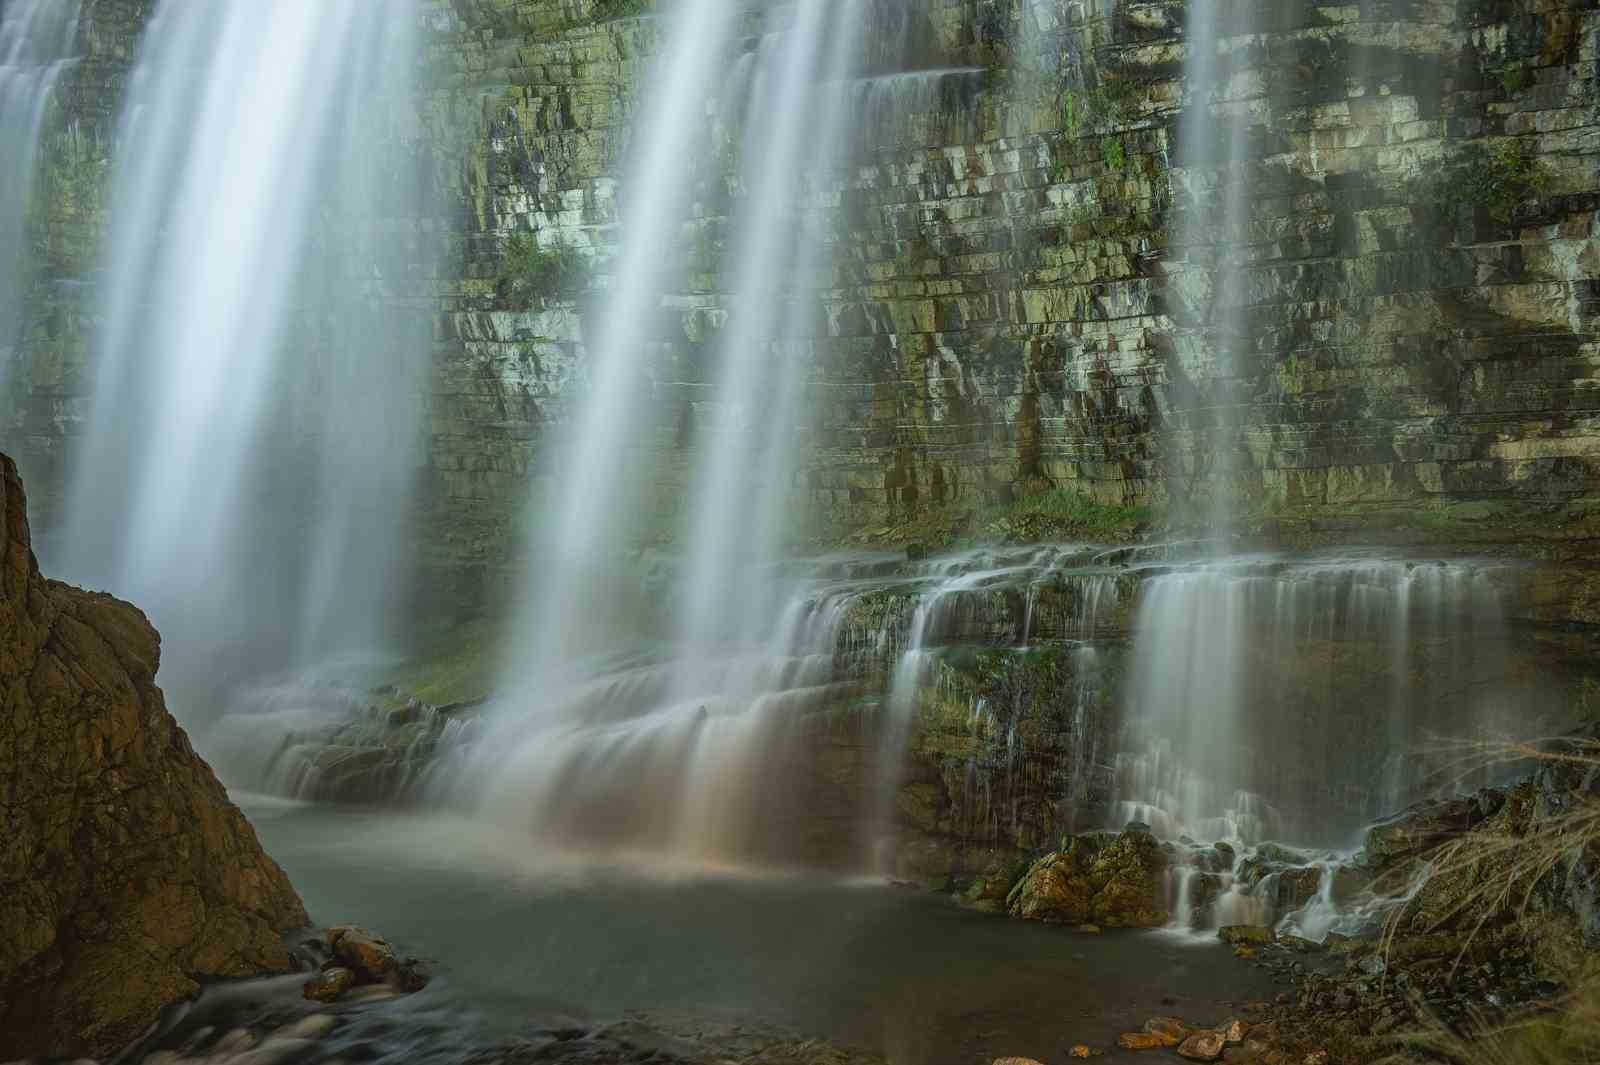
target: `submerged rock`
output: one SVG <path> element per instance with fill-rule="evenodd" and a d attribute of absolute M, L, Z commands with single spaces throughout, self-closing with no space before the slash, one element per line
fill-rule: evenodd
<path fill-rule="evenodd" d="M 167 710 L 156 682 L 160 638 L 143 615 L 130 604 L 43 579 L 32 554 L 22 486 L 11 458 L 0 455 L 0 755 L 0 893 L 7 907 L 0 925 L 0 1057 L 107 1057 L 143 1034 L 165 1006 L 196 994 L 202 980 L 288 971 L 292 962 L 280 934 L 308 922 L 301 902 L 281 869 L 263 852 L 253 830 Z"/>

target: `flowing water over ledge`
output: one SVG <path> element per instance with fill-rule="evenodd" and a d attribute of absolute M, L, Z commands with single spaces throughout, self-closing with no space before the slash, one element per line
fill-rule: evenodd
<path fill-rule="evenodd" d="M 1539 729 L 1535 689 L 1546 679 L 1504 620 L 1524 571 L 1496 560 L 1420 559 L 1361 554 L 1185 559 L 1186 545 L 1119 548 L 1062 545 L 976 549 L 921 561 L 875 553 L 782 562 L 754 577 L 785 603 L 740 638 L 686 662 L 664 641 L 590 660 L 580 684 L 509 687 L 485 701 L 437 707 L 366 687 L 381 671 L 259 689 L 212 736 L 226 776 L 241 785 L 310 798 L 394 802 L 467 812 L 539 844 L 614 859 L 756 868 L 814 867 L 960 886 L 991 867 L 1056 848 L 1064 835 L 1143 821 L 1170 843 L 1169 908 L 1175 928 L 1205 930 L 1233 921 L 1272 923 L 1292 915 L 1298 928 L 1324 930 L 1356 892 L 1340 861 L 1366 824 L 1430 793 L 1448 794 L 1486 781 L 1450 768 L 1460 749 L 1431 750 L 1437 736 L 1458 741 Z M 528 702 L 565 705 L 558 715 L 526 713 Z"/>

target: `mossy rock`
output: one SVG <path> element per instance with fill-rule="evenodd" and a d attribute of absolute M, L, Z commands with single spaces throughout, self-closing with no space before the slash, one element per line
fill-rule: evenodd
<path fill-rule="evenodd" d="M 1066 840 L 1064 849 L 1038 860 L 1010 893 L 1007 900 L 1009 912 L 1018 917 L 1070 924 L 1093 923 L 1107 927 L 1159 927 L 1170 918 L 1164 904 L 1164 876 L 1168 860 L 1159 843 L 1147 831 L 1127 831 L 1118 836 L 1098 832 Z"/>

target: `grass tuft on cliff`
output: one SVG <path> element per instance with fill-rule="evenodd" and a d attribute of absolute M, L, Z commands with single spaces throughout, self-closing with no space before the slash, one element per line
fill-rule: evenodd
<path fill-rule="evenodd" d="M 1000 539 L 1020 542 L 1078 537 L 1097 539 L 1121 539 L 1130 537 L 1151 520 L 1152 512 L 1149 507 L 1128 503 L 1107 504 L 1072 489 L 1056 488 L 1023 496 L 1010 503 L 993 506 L 979 513 L 975 522 L 978 532 Z"/>
<path fill-rule="evenodd" d="M 1433 197 L 1444 212 L 1452 213 L 1464 206 L 1483 210 L 1496 221 L 1508 224 L 1518 208 L 1548 193 L 1554 177 L 1538 156 L 1537 146 L 1528 140 L 1508 140 L 1490 146 L 1472 145 L 1459 152 L 1443 169 L 1433 183 Z"/>

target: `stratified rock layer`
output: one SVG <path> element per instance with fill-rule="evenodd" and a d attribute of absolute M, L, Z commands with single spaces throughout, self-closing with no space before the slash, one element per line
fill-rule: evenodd
<path fill-rule="evenodd" d="M 279 932 L 308 923 L 303 906 L 282 870 L 262 850 L 253 830 L 167 710 L 155 681 L 160 638 L 140 611 L 126 603 L 43 579 L 32 552 L 23 489 L 11 458 L 0 454 L 0 861 L 0 1057 L 108 1055 L 140 1035 L 164 1006 L 197 992 L 200 980 L 286 970 L 290 959 Z"/>

